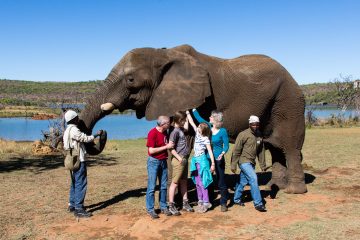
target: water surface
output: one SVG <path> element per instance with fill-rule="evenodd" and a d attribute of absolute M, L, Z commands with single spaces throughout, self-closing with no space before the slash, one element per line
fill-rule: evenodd
<path fill-rule="evenodd" d="M 136 118 L 135 114 L 131 114 L 127 115 L 109 115 L 99 121 L 95 126 L 93 133 L 100 129 L 108 130 L 108 139 L 134 139 L 146 137 L 149 130 L 156 125 L 156 121 L 147 121 L 145 118 L 141 119 Z M 0 138 L 19 141 L 31 140 L 31 141 L 43 138 L 42 131 L 48 131 L 53 122 L 58 120 L 33 120 L 29 118 L 0 118 Z"/>

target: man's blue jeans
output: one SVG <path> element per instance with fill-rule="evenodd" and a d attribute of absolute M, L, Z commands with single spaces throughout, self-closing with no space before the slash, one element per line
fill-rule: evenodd
<path fill-rule="evenodd" d="M 147 161 L 148 181 L 146 197 L 146 208 L 148 212 L 150 212 L 154 211 L 154 205 L 155 199 L 154 195 L 156 183 L 157 178 L 159 178 L 160 187 L 159 198 L 160 208 L 162 209 L 166 209 L 167 207 L 166 199 L 167 195 L 167 173 L 168 175 L 167 163 L 166 159 L 164 160 L 159 160 L 155 158 L 149 156 L 148 160 Z"/>
<path fill-rule="evenodd" d="M 80 162 L 80 166 L 78 170 L 73 172 L 70 189 L 70 195 L 69 200 L 70 206 L 75 207 L 75 209 L 81 209 L 84 207 L 83 205 L 86 193 L 87 187 L 87 172 L 86 163 L 84 162 Z"/>
<path fill-rule="evenodd" d="M 241 163 L 243 164 L 239 164 L 240 169 L 241 169 L 239 182 L 236 184 L 236 188 L 234 194 L 234 202 L 237 203 L 241 201 L 241 199 L 244 187 L 248 184 L 250 185 L 250 190 L 252 198 L 253 198 L 254 206 L 263 205 L 261 195 L 258 184 L 257 176 L 255 170 L 255 166 L 251 163 Z"/>

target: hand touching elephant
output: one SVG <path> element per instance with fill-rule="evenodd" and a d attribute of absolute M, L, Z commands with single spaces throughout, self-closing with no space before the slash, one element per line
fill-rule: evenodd
<path fill-rule="evenodd" d="M 304 122 L 304 97 L 300 88 L 285 68 L 269 57 L 262 55 L 247 55 L 232 59 L 222 59 L 206 55 L 198 52 L 189 45 L 183 45 L 170 49 L 164 49 L 142 48 L 131 50 L 116 64 L 102 85 L 88 102 L 80 117 L 83 121 L 85 130 L 91 131 L 97 121 L 115 109 L 122 111 L 129 109 L 135 110 L 138 118 L 145 117 L 150 120 L 156 119 L 160 115 L 167 115 L 172 116 L 176 111 L 197 108 L 202 116 L 209 116 L 210 112 L 215 109 L 224 112 L 224 126 L 228 129 L 230 140 L 234 141 L 238 133 L 248 127 L 248 119 L 251 114 L 259 116 L 263 126 L 261 130 L 264 134 L 266 147 L 270 150 L 273 163 L 271 184 L 275 184 L 280 188 L 285 188 L 288 193 L 306 193 L 301 153 L 305 133 Z M 97 153 L 100 151 L 91 151 Z"/>

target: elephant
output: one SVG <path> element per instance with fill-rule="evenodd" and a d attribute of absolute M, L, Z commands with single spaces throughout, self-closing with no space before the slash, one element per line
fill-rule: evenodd
<path fill-rule="evenodd" d="M 137 48 L 130 51 L 116 64 L 93 96 L 89 97 L 80 117 L 83 131 L 91 132 L 96 122 L 116 109 L 122 112 L 128 109 L 135 110 L 137 118 L 145 118 L 152 121 L 161 115 L 173 116 L 176 111 L 197 108 L 200 114 L 206 118 L 213 109 L 223 112 L 224 120 L 224 126 L 228 131 L 230 142 L 234 143 L 238 133 L 249 127 L 248 122 L 249 115 L 257 115 L 260 119 L 266 149 L 270 151 L 272 159 L 272 175 L 269 185 L 274 185 L 288 193 L 303 193 L 307 191 L 304 172 L 301 164 L 302 160 L 301 152 L 305 136 L 305 121 L 304 117 L 305 101 L 302 90 L 287 70 L 275 60 L 267 56 L 258 54 L 245 55 L 232 59 L 224 59 L 200 53 L 189 45 L 182 45 L 172 48 Z M 97 154 L 101 152 L 106 142 L 106 135 L 101 144 L 86 147 L 91 154 Z"/>

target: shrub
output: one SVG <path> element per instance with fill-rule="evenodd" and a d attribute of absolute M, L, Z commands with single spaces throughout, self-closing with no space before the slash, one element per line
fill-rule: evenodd
<path fill-rule="evenodd" d="M 307 128 L 311 128 L 317 121 L 317 119 L 314 114 L 313 111 L 313 109 L 308 109 L 310 110 L 307 110 L 305 119 L 305 123 Z"/>

